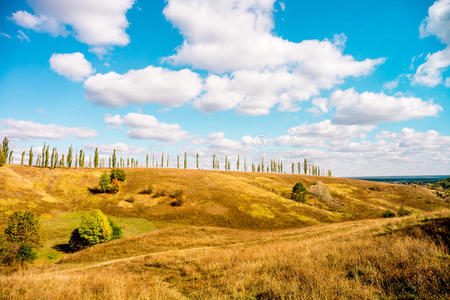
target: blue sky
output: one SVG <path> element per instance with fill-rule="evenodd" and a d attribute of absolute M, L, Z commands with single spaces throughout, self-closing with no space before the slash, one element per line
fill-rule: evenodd
<path fill-rule="evenodd" d="M 39 146 L 46 142 L 63 150 L 70 144 L 90 151 L 97 146 L 106 155 L 114 148 L 141 158 L 149 147 L 175 155 L 184 151 L 210 156 L 213 152 L 234 157 L 238 154 L 250 157 L 274 155 L 297 159 L 305 157 L 340 176 L 427 174 L 450 174 L 450 1 L 331 1 L 211 0 L 198 1 L 178 0 L 160 1 L 102 0 L 93 5 L 90 1 L 20 0 L 1 2 L 0 7 L 0 54 L 3 59 L 0 71 L 0 136 L 7 135 L 12 141 L 16 154 L 31 145 Z"/>

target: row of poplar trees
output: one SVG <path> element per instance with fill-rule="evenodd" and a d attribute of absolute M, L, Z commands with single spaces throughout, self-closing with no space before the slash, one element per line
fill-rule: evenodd
<path fill-rule="evenodd" d="M 75 153 L 72 146 L 69 147 L 67 154 L 60 154 L 55 146 L 51 150 L 49 145 L 44 144 L 40 153 L 34 153 L 32 145 L 28 152 L 28 162 L 25 161 L 26 153 L 24 150 L 21 154 L 21 165 L 24 165 L 55 168 L 60 167 L 78 167 L 82 168 L 87 167 L 101 168 L 132 167 L 140 167 L 138 159 L 118 157 L 115 148 L 112 155 L 106 162 L 105 157 L 99 158 L 98 148 L 95 149 L 93 160 L 91 156 L 86 159 L 84 150 L 80 150 Z M 282 159 L 271 159 L 267 161 L 263 158 L 258 162 L 252 161 L 249 166 L 245 157 L 242 163 L 240 156 L 238 155 L 236 161 L 236 171 L 246 171 L 269 173 L 287 173 Z M 317 176 L 332 176 L 331 170 L 325 170 L 315 165 L 308 162 L 305 157 L 302 165 L 301 162 L 291 162 L 291 173 L 306 174 Z M 169 167 L 169 161 L 170 157 L 168 153 L 161 153 L 161 158 L 156 158 L 154 153 L 151 159 L 147 152 L 145 166 L 148 167 Z M 5 137 L 0 149 L 0 167 L 7 162 L 11 164 L 13 160 L 13 151 L 9 151 L 9 140 Z M 188 156 L 186 151 L 184 154 L 176 156 L 177 168 L 188 169 Z M 212 154 L 212 170 L 221 170 L 221 161 L 216 154 Z M 231 171 L 231 159 L 226 155 L 222 167 L 225 170 Z M 198 153 L 195 154 L 195 167 L 200 170 L 200 157 Z"/>

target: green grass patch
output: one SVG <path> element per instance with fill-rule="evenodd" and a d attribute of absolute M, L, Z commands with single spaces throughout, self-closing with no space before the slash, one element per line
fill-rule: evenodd
<path fill-rule="evenodd" d="M 39 249 L 38 258 L 39 260 L 48 261 L 52 261 L 63 256 L 63 252 L 56 249 L 57 245 L 66 244 L 70 237 L 71 232 L 77 227 L 79 226 L 83 212 L 77 212 L 75 213 L 65 214 L 52 217 L 45 217 L 41 219 L 41 226 L 43 234 L 43 247 Z M 127 237 L 151 231 L 156 229 L 156 226 L 151 222 L 143 218 L 119 217 L 110 216 L 114 223 L 123 228 L 123 233 L 124 237 Z"/>

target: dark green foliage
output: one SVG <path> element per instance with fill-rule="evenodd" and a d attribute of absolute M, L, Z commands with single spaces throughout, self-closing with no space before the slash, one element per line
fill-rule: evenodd
<path fill-rule="evenodd" d="M 95 149 L 94 160 L 94 167 L 97 168 L 98 168 L 99 164 L 98 148 Z"/>
<path fill-rule="evenodd" d="M 113 179 L 115 180 L 112 180 L 109 186 L 108 192 L 114 194 L 118 192 L 119 192 L 120 186 L 119 181 L 117 179 Z"/>
<path fill-rule="evenodd" d="M 446 177 L 448 178 L 442 179 L 437 181 L 436 184 L 440 185 L 444 190 L 450 189 L 450 177 Z"/>
<path fill-rule="evenodd" d="M 412 214 L 412 212 L 408 210 L 405 209 L 403 205 L 400 206 L 402 207 L 400 207 L 398 212 L 398 216 L 402 217 L 403 216 L 407 216 Z"/>
<path fill-rule="evenodd" d="M 388 218 L 395 217 L 395 213 L 389 210 L 387 210 L 383 212 L 381 216 L 381 217 L 386 218 Z"/>
<path fill-rule="evenodd" d="M 68 243 L 70 250 L 74 252 L 79 251 L 90 246 L 90 244 L 88 240 L 81 237 L 78 227 L 71 233 L 71 235 L 70 239 Z"/>
<path fill-rule="evenodd" d="M 111 240 L 115 240 L 120 239 L 123 237 L 122 227 L 119 226 L 114 223 L 111 218 L 108 218 L 108 220 L 112 230 L 111 239 Z"/>
<path fill-rule="evenodd" d="M 4 236 L 0 235 L 0 259 L 1 263 L 11 265 L 18 262 L 20 263 L 31 262 L 36 259 L 37 255 L 35 249 L 40 246 L 40 226 L 39 221 L 32 212 L 21 212 L 19 211 L 14 213 L 9 217 L 7 226 L 5 229 Z"/>
<path fill-rule="evenodd" d="M 33 154 L 32 147 L 31 145 L 29 152 L 29 158 L 28 165 L 31 166 L 32 166 L 33 160 Z"/>
<path fill-rule="evenodd" d="M 40 246 L 40 227 L 39 220 L 35 216 L 34 212 L 25 212 L 17 211 L 10 216 L 8 220 L 8 224 L 5 230 L 6 239 L 10 242 L 16 242 L 20 244 L 26 244 L 34 246 Z"/>
<path fill-rule="evenodd" d="M 2 167 L 6 162 L 6 157 L 5 157 L 1 148 L 0 146 L 0 167 Z"/>
<path fill-rule="evenodd" d="M 115 179 L 122 182 L 125 181 L 126 177 L 124 170 L 116 169 L 112 169 L 110 175 L 111 181 Z"/>
<path fill-rule="evenodd" d="M 300 182 L 298 182 L 294 185 L 290 198 L 295 201 L 304 203 L 306 200 L 305 198 L 307 191 L 303 184 Z"/>

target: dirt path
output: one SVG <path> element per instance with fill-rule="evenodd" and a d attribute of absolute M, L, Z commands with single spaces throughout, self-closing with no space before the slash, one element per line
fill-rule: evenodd
<path fill-rule="evenodd" d="M 329 225 L 315 226 L 309 229 L 305 228 L 300 230 L 300 232 L 289 233 L 289 232 L 281 236 L 269 238 L 228 244 L 216 246 L 208 246 L 179 249 L 161 251 L 143 254 L 135 256 L 120 258 L 85 266 L 59 270 L 55 271 L 59 273 L 76 272 L 121 263 L 142 259 L 144 258 L 170 254 L 183 254 L 191 252 L 210 250 L 244 246 L 251 246 L 259 244 L 266 244 L 285 240 L 302 238 L 305 240 L 315 239 L 318 241 L 326 239 L 338 237 L 345 235 L 351 235 L 363 231 L 372 230 L 380 227 L 388 223 L 395 222 L 395 219 L 375 219 L 369 220 L 354 221 Z"/>

